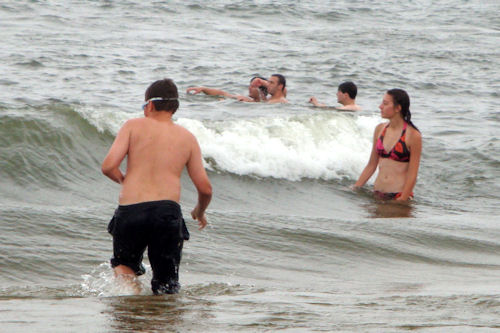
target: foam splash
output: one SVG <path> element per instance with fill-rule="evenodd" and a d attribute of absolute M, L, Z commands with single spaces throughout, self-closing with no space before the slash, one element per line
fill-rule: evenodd
<path fill-rule="evenodd" d="M 240 175 L 281 178 L 296 181 L 304 178 L 323 179 L 356 178 L 362 170 L 369 158 L 373 130 L 379 119 L 375 117 L 344 115 L 336 113 L 322 113 L 311 115 L 299 115 L 277 118 L 256 118 L 209 122 L 183 118 L 176 121 L 195 134 L 199 141 L 205 158 L 209 160 L 212 168 Z"/>
<path fill-rule="evenodd" d="M 120 280 L 114 277 L 113 270 L 109 267 L 109 263 L 102 263 L 89 274 L 82 275 L 83 281 L 80 286 L 80 296 L 96 296 L 101 297 L 137 295 L 135 288 L 130 284 Z M 138 284 L 141 288 L 140 295 L 151 295 L 151 290 L 149 284 L 151 278 L 150 274 L 147 273 L 136 278 Z M 149 266 L 145 264 L 147 272 L 152 272 Z"/>
<path fill-rule="evenodd" d="M 114 135 L 116 135 L 121 127 L 127 120 L 132 118 L 141 117 L 142 113 L 139 112 L 135 113 L 126 112 L 121 110 L 118 110 L 114 107 L 105 107 L 99 108 L 98 113 L 95 107 L 91 106 L 85 105 L 76 108 L 76 112 L 82 116 L 85 119 L 101 133 L 108 131 Z"/>
<path fill-rule="evenodd" d="M 207 168 L 239 175 L 280 178 L 295 181 L 305 178 L 330 180 L 347 178 L 356 180 L 368 160 L 372 143 L 373 130 L 380 120 L 379 116 L 334 112 L 317 112 L 305 114 L 279 115 L 221 120 L 200 120 L 188 118 L 179 118 L 175 122 L 191 131 L 197 138 L 201 146 Z M 81 107 L 76 111 L 101 132 L 108 131 L 115 134 L 127 119 L 143 115 L 103 109 L 98 112 L 89 107 Z"/>

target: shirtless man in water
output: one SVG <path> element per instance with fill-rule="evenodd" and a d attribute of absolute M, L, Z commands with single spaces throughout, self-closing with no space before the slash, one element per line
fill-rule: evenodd
<path fill-rule="evenodd" d="M 338 87 L 337 96 L 337 102 L 343 105 L 340 107 L 335 107 L 336 110 L 343 111 L 361 111 L 361 106 L 357 105 L 355 100 L 357 93 L 357 86 L 352 82 L 349 81 L 341 83 Z M 318 102 L 317 98 L 313 96 L 310 98 L 309 102 L 315 106 L 320 107 L 329 107 L 322 103 Z"/>
<path fill-rule="evenodd" d="M 198 192 L 198 203 L 191 213 L 192 218 L 199 221 L 199 229 L 203 229 L 207 223 L 205 211 L 212 197 L 212 187 L 202 163 L 202 154 L 196 138 L 189 131 L 173 122 L 172 117 L 179 105 L 177 87 L 171 79 L 164 79 L 152 83 L 145 92 L 144 117 L 128 120 L 119 131 L 109 151 L 102 164 L 102 172 L 108 177 L 121 185 L 118 208 L 108 226 L 108 231 L 113 235 L 113 255 L 111 262 L 116 276 L 132 283 L 138 293 L 140 289 L 135 277 L 145 273 L 142 263 L 143 253 L 148 247 L 148 255 L 153 273 L 151 284 L 153 294 L 175 293 L 179 291 L 178 272 L 183 244 L 189 237 L 179 204 L 181 187 L 180 177 L 185 166 L 189 175 Z M 119 166 L 127 156 L 126 174 L 122 173 Z"/>

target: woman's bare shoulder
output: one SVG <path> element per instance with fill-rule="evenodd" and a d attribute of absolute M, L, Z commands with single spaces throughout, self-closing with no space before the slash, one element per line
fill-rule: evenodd
<path fill-rule="evenodd" d="M 407 133 L 408 131 L 408 139 L 411 141 L 416 140 L 421 141 L 422 139 L 422 137 L 421 132 L 416 129 L 412 126 L 408 126 Z"/>

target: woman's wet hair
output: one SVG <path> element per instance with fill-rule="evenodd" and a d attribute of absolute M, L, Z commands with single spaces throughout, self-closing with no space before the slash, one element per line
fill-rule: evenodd
<path fill-rule="evenodd" d="M 412 123 L 411 119 L 410 104 L 410 100 L 409 96 L 405 90 L 394 88 L 396 89 L 391 89 L 386 92 L 388 93 L 391 97 L 392 95 L 393 103 L 396 107 L 397 105 L 401 106 L 401 115 L 404 120 L 418 131 L 419 131 L 417 127 Z"/>
<path fill-rule="evenodd" d="M 176 86 L 172 79 L 167 78 L 162 80 L 158 80 L 152 83 L 147 89 L 145 93 L 145 99 L 146 101 L 152 98 L 157 97 L 165 98 L 166 100 L 153 101 L 156 111 L 167 111 L 175 113 L 179 106 L 178 95 L 178 91 Z"/>
<path fill-rule="evenodd" d="M 268 92 L 267 87 L 263 86 L 260 86 L 259 89 L 264 95 L 265 96 L 269 95 L 268 94 Z M 250 83 L 253 82 L 254 79 L 258 78 L 265 81 L 269 81 L 265 78 L 260 76 L 254 76 L 250 81 Z"/>

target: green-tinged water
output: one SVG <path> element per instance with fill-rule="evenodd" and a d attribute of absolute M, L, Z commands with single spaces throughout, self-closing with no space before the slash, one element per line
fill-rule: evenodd
<path fill-rule="evenodd" d="M 0 332 L 233 332 L 237 331 L 440 332 L 494 332 L 500 329 L 500 140 L 497 133 L 500 78 L 498 3 L 492 1 L 334 2 L 175 2 L 148 4 L 133 0 L 125 2 L 64 2 L 4 1 L 0 6 L 0 256 Z M 146 257 L 147 273 L 140 278 L 144 290 L 137 296 L 117 283 L 108 264 L 112 249 L 106 226 L 116 206 L 119 187 L 101 174 L 100 165 L 119 127 L 129 118 L 142 116 L 141 104 L 149 82 L 171 76 L 179 87 L 181 106 L 175 116 L 176 122 L 193 132 L 199 140 L 214 189 L 214 199 L 208 211 L 209 226 L 200 232 L 189 218 L 197 194 L 185 173 L 181 203 L 192 237 L 185 245 L 180 271 L 181 294 L 162 297 L 150 295 L 151 270 Z M 406 206 L 374 200 L 368 187 L 355 193 L 350 188 L 368 161 L 374 127 L 382 120 L 377 109 L 385 89 L 402 87 L 410 93 L 413 119 L 423 134 L 423 151 L 414 201 Z M 265 76 L 281 72 L 287 79 L 289 105 L 250 104 L 184 93 L 188 86 L 204 84 L 244 95 L 250 78 L 257 74 Z M 333 106 L 338 83 L 349 79 L 358 83 L 358 102 L 365 110 L 356 114 L 314 109 L 307 102 L 312 95 Z"/>

